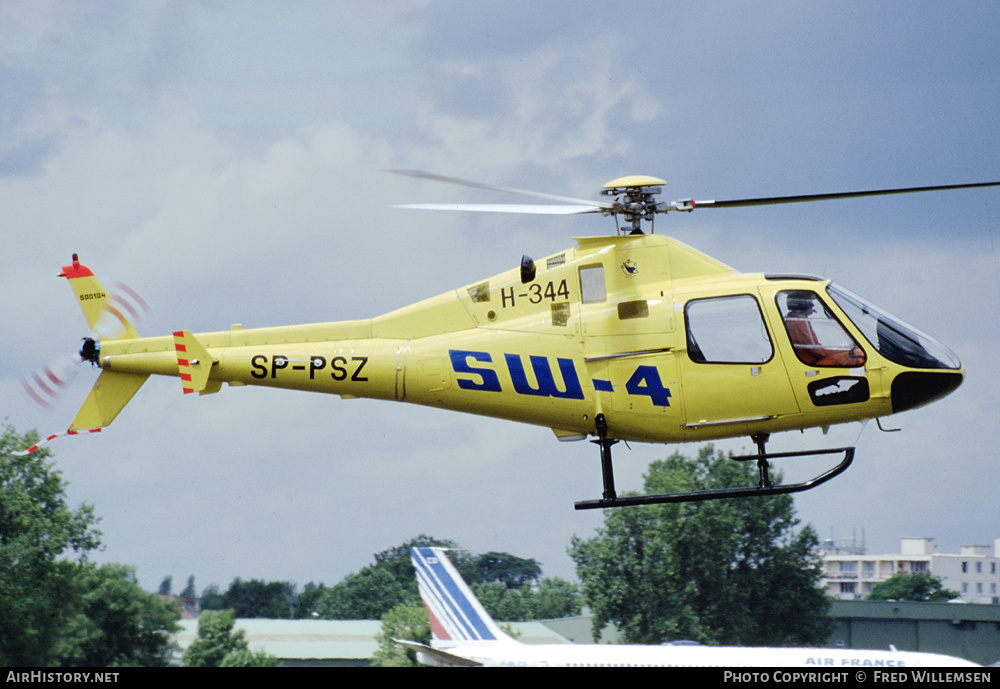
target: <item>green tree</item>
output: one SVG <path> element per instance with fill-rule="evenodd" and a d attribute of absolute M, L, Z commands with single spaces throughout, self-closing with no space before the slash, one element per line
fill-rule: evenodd
<path fill-rule="evenodd" d="M 579 614 L 581 610 L 581 598 L 577 588 L 574 584 L 558 578 L 545 578 L 536 587 L 527 582 L 519 587 L 509 587 L 502 582 L 474 583 L 469 586 L 484 608 L 494 619 L 511 622 L 565 617 Z"/>
<path fill-rule="evenodd" d="M 120 667 L 124 666 L 165 667 L 169 662 L 175 647 L 169 636 L 179 629 L 180 612 L 175 605 L 143 590 L 137 582 L 134 568 L 115 563 L 96 566 L 90 562 L 79 566 L 74 582 L 81 606 L 65 627 L 58 653 L 60 664 L 91 667 Z"/>
<path fill-rule="evenodd" d="M 501 582 L 473 583 L 469 587 L 488 613 L 496 620 L 509 621 L 524 621 L 532 618 L 531 609 L 531 592 L 529 587 L 519 588 L 509 588 Z"/>
<path fill-rule="evenodd" d="M 466 580 L 469 584 L 499 582 L 511 589 L 518 589 L 524 585 L 534 582 L 541 576 L 541 568 L 535 559 L 526 559 L 517 557 L 508 553 L 490 552 L 473 557 L 476 573 Z"/>
<path fill-rule="evenodd" d="M 235 616 L 233 609 L 219 611 L 205 611 L 200 614 L 198 625 L 198 637 L 184 652 L 183 659 L 185 667 L 230 667 L 249 666 L 258 667 L 273 666 L 277 664 L 277 658 L 262 651 L 254 652 L 250 650 L 242 629 L 234 632 Z"/>
<path fill-rule="evenodd" d="M 377 638 L 379 646 L 372 658 L 372 665 L 386 667 L 417 667 L 422 665 L 416 661 L 416 652 L 396 643 L 394 639 L 413 641 L 429 645 L 431 637 L 430 623 L 426 610 L 422 605 L 409 605 L 401 604 L 394 607 L 382 616 L 382 626 Z"/>
<path fill-rule="evenodd" d="M 8 424 L 0 434 L 0 621 L 0 666 L 40 666 L 58 662 L 56 651 L 68 620 L 76 613 L 79 601 L 73 583 L 78 569 L 77 564 L 100 545 L 100 533 L 95 527 L 97 522 L 91 506 L 83 505 L 74 510 L 66 504 L 64 483 L 60 474 L 47 459 L 51 454 L 46 447 L 22 457 L 13 456 L 11 452 L 25 449 L 38 441 L 38 435 L 32 431 L 20 437 Z"/>
<path fill-rule="evenodd" d="M 628 643 L 657 643 L 689 638 L 708 644 L 761 645 L 817 644 L 825 640 L 832 626 L 826 615 L 830 603 L 817 586 L 822 576 L 821 562 L 815 551 L 818 539 L 810 526 L 799 529 L 790 495 L 658 505 L 608 510 L 598 535 L 585 541 L 574 537 L 570 550 L 587 600 L 594 613 L 594 636 L 608 623 L 614 623 Z M 755 467 L 749 463 L 731 461 L 708 445 L 693 461 L 678 454 L 651 464 L 644 483 L 647 493 L 669 493 L 747 485 L 755 480 Z"/>
<path fill-rule="evenodd" d="M 206 587 L 202 592 L 199 606 L 201 610 L 225 610 L 224 598 L 217 585 L 213 584 Z"/>
<path fill-rule="evenodd" d="M 309 582 L 304 588 L 302 593 L 298 595 L 296 600 L 295 615 L 296 619 L 307 619 L 318 616 L 317 604 L 319 599 L 322 595 L 326 588 L 323 583 L 317 584 L 314 582 Z"/>
<path fill-rule="evenodd" d="M 342 581 L 311 596 L 312 600 L 310 613 L 314 611 L 321 617 L 327 619 L 379 619 L 388 611 L 399 604 L 420 605 L 415 572 L 410 559 L 410 548 L 420 546 L 456 547 L 454 542 L 420 535 L 415 538 L 375 555 L 375 564 L 366 566 L 356 573 L 349 574 Z"/>
<path fill-rule="evenodd" d="M 237 618 L 287 619 L 291 617 L 295 586 L 288 582 L 268 582 L 256 579 L 244 581 L 237 577 L 222 598 L 222 608 L 233 609 Z"/>
<path fill-rule="evenodd" d="M 158 594 L 164 596 L 172 596 L 172 576 L 168 575 L 162 580 L 158 590 Z"/>
<path fill-rule="evenodd" d="M 239 648 L 227 654 L 220 663 L 219 667 L 275 667 L 279 666 L 278 658 L 263 651 L 254 652 L 248 648 Z"/>
<path fill-rule="evenodd" d="M 194 602 L 196 599 L 195 579 L 194 575 L 190 575 L 188 579 L 185 587 L 178 596 L 181 600 Z"/>
<path fill-rule="evenodd" d="M 916 573 L 912 574 L 898 573 L 885 580 L 874 585 L 866 599 L 873 600 L 930 601 L 947 601 L 959 597 L 959 592 L 943 588 L 942 578 L 928 573 Z"/>
<path fill-rule="evenodd" d="M 36 443 L 37 435 L 32 432 L 20 436 L 7 425 L 0 434 L 0 666 L 94 666 L 161 665 L 167 661 L 171 649 L 169 636 L 175 629 L 179 612 L 139 587 L 132 568 L 112 563 L 98 567 L 87 561 L 87 554 L 100 547 L 100 532 L 95 529 L 97 520 L 88 504 L 71 510 L 65 502 L 65 485 L 60 474 L 47 459 L 51 454 L 45 447 L 21 458 L 11 453 Z"/>
<path fill-rule="evenodd" d="M 326 619 L 378 619 L 389 610 L 402 603 L 414 604 L 413 596 L 408 595 L 407 587 L 397 580 L 387 568 L 378 566 L 364 567 L 360 572 L 347 575 L 345 579 L 332 587 L 326 589 L 317 597 L 314 607 L 319 616 Z"/>
<path fill-rule="evenodd" d="M 580 615 L 582 606 L 578 586 L 556 576 L 555 578 L 543 578 L 534 592 L 531 600 L 532 612 L 531 619 L 552 619 Z"/>

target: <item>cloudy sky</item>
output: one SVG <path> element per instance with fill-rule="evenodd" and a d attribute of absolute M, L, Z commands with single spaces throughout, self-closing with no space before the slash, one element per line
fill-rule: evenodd
<path fill-rule="evenodd" d="M 590 199 L 605 181 L 626 174 L 651 174 L 668 180 L 666 198 L 732 198 L 1000 180 L 1000 5 L 987 2 L 639 2 L 431 1 L 251 3 L 8 0 L 0 5 L 0 251 L 0 416 L 20 430 L 65 430 L 95 377 L 86 370 L 52 412 L 39 411 L 21 392 L 19 381 L 33 368 L 76 349 L 88 329 L 59 270 L 75 251 L 107 284 L 119 280 L 140 291 L 152 309 L 137 329 L 155 335 L 371 317 L 515 267 L 523 252 L 538 258 L 571 246 L 573 236 L 607 233 L 609 219 L 464 215 L 400 210 L 393 203 L 517 201 L 496 194 L 385 174 L 385 169 L 410 168 Z M 90 502 L 101 516 L 106 548 L 97 559 L 134 564 L 147 589 L 171 574 L 178 588 L 193 573 L 199 589 L 240 577 L 333 583 L 370 562 L 372 554 L 422 533 L 456 540 L 474 551 L 501 550 L 540 560 L 547 575 L 575 577 L 566 549 L 573 534 L 587 538 L 602 521 L 598 512 L 577 513 L 573 501 L 600 496 L 597 448 L 585 443 L 559 444 L 549 430 L 382 402 L 247 388 L 183 397 L 177 379 L 150 379 L 114 424 L 99 436 L 59 440 L 52 446 L 73 503 Z M 933 536 L 942 552 L 999 538 L 997 453 L 1000 191 L 985 190 L 671 215 L 656 226 L 741 270 L 811 273 L 828 276 L 951 346 L 968 369 L 965 385 L 944 401 L 885 421 L 901 433 L 865 429 L 852 470 L 796 501 L 800 517 L 826 538 L 865 534 L 871 552 L 894 551 L 903 536 Z M 619 489 L 638 489 L 645 466 L 675 448 L 635 444 L 616 448 Z M 775 439 L 772 449 L 824 442 L 818 435 Z M 834 432 L 853 439 L 857 427 Z"/>

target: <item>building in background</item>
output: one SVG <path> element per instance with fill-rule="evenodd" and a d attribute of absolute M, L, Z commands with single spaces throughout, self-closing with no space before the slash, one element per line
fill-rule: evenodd
<path fill-rule="evenodd" d="M 829 595 L 842 600 L 857 600 L 867 597 L 874 585 L 896 574 L 927 573 L 941 578 L 945 588 L 957 591 L 961 602 L 1000 605 L 1000 539 L 995 539 L 992 547 L 985 545 L 962 545 L 958 554 L 938 553 L 933 537 L 901 538 L 899 553 L 867 555 L 863 537 L 859 545 L 855 539 L 839 546 L 830 541 L 823 542 L 821 549 L 825 570 L 823 585 Z"/>

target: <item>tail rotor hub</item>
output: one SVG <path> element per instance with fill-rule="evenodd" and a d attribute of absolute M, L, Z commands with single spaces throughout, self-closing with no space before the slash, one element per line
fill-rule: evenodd
<path fill-rule="evenodd" d="M 101 347 L 99 341 L 93 338 L 88 337 L 83 339 L 84 344 L 79 352 L 80 359 L 83 361 L 88 361 L 95 366 L 99 365 L 100 359 L 100 351 Z"/>

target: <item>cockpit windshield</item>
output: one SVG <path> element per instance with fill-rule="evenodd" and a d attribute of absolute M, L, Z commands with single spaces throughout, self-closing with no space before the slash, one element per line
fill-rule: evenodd
<path fill-rule="evenodd" d="M 902 322 L 846 289 L 832 283 L 827 288 L 828 293 L 872 345 L 881 355 L 898 364 L 913 368 L 936 369 L 960 369 L 961 364 L 957 356 L 946 347 L 931 337 Z"/>

